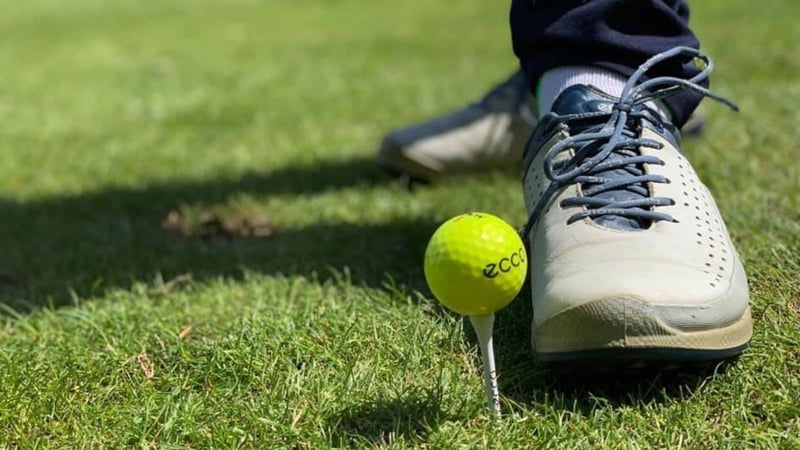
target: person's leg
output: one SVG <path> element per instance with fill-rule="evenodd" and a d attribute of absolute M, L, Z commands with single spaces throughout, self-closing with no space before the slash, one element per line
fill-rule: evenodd
<path fill-rule="evenodd" d="M 673 123 L 681 124 L 703 96 L 714 96 L 700 85 L 707 85 L 708 70 L 702 71 L 690 63 L 699 55 L 697 41 L 686 25 L 688 10 L 683 2 L 663 0 L 514 0 L 511 17 L 514 46 L 532 82 L 553 99 L 539 99 L 548 111 L 542 116 L 525 151 L 523 184 L 529 220 L 522 234 L 529 242 L 533 310 L 532 341 L 540 360 L 606 366 L 615 363 L 637 365 L 655 362 L 671 365 L 728 358 L 742 353 L 752 334 L 747 281 L 743 268 L 712 198 L 679 149 L 680 136 Z M 654 64 L 649 71 L 638 67 L 649 59 Z"/>
<path fill-rule="evenodd" d="M 574 66 L 588 66 L 612 71 L 626 78 L 649 57 L 677 46 L 699 48 L 699 42 L 689 27 L 689 8 L 683 0 L 513 0 L 510 17 L 513 46 L 532 88 L 536 89 L 543 76 L 553 69 Z M 703 97 L 693 92 L 683 92 L 667 99 L 675 126 L 682 126 Z M 688 79 L 699 72 L 691 57 L 664 62 L 649 72 L 648 76 L 676 76 Z"/>

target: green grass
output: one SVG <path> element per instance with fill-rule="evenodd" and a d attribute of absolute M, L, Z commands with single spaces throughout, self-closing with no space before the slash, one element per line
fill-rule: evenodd
<path fill-rule="evenodd" d="M 752 347 L 736 365 L 716 376 L 661 376 L 588 386 L 567 385 L 538 365 L 528 348 L 528 305 L 521 300 L 499 315 L 496 335 L 505 417 L 493 424 L 486 411 L 474 336 L 464 321 L 438 307 L 425 288 L 420 266 L 426 239 L 442 220 L 467 210 L 487 210 L 518 224 L 525 220 L 518 179 L 501 174 L 465 178 L 410 192 L 372 167 L 376 143 L 388 128 L 457 107 L 503 77 L 514 65 L 508 38 L 506 6 L 480 0 L 452 3 L 417 0 L 398 2 L 284 0 L 166 1 L 37 0 L 0 4 L 0 293 L 5 312 L 0 318 L 0 448 L 322 448 L 326 447 L 535 448 L 800 448 L 800 165 L 797 161 L 800 138 L 800 29 L 796 25 L 800 4 L 792 0 L 775 0 L 756 7 L 744 0 L 695 1 L 694 25 L 717 66 L 714 88 L 743 106 L 741 115 L 710 105 L 707 133 L 685 148 L 716 197 L 750 274 L 755 331 Z M 185 238 L 160 226 L 171 210 L 192 220 L 253 221 L 272 233 L 269 237 Z"/>

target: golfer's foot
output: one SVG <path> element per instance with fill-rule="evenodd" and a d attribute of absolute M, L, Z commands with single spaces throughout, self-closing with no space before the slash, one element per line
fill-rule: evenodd
<path fill-rule="evenodd" d="M 397 129 L 384 137 L 377 156 L 378 164 L 392 173 L 406 175 L 418 180 L 429 182 L 444 176 L 506 168 L 519 169 L 525 144 L 536 124 L 535 103 L 522 73 L 518 71 L 494 88 L 479 101 L 431 120 Z M 701 133 L 704 123 L 704 115 L 698 110 L 681 130 L 686 135 L 695 135 Z"/>
<path fill-rule="evenodd" d="M 519 167 L 525 143 L 535 125 L 534 103 L 523 74 L 519 71 L 494 88 L 479 101 L 447 114 L 422 123 L 397 129 L 384 137 L 377 156 L 378 164 L 391 172 L 407 175 L 422 181 L 432 181 L 442 176 L 495 169 Z"/>
<path fill-rule="evenodd" d="M 747 278 L 713 199 L 679 149 L 679 132 L 659 113 L 642 104 L 651 96 L 645 91 L 624 90 L 621 101 L 584 85 L 573 86 L 561 93 L 554 103 L 553 112 L 541 118 L 524 156 L 524 189 L 530 220 L 523 234 L 529 242 L 533 311 L 532 338 L 537 357 L 546 362 L 637 366 L 655 362 L 669 365 L 721 360 L 736 356 L 743 351 L 752 334 Z M 713 96 L 698 85 L 690 89 Z M 656 91 L 674 86 L 659 86 Z"/>

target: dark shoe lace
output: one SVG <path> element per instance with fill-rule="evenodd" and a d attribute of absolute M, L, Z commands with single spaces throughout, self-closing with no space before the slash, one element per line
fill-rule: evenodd
<path fill-rule="evenodd" d="M 684 90 L 690 90 L 723 103 L 738 111 L 738 107 L 730 101 L 711 92 L 698 84 L 708 78 L 713 69 L 713 63 L 709 57 L 698 50 L 687 47 L 677 47 L 652 57 L 638 68 L 627 81 L 619 98 L 610 110 L 577 114 L 568 114 L 554 118 L 555 124 L 586 123 L 587 119 L 602 121 L 607 118 L 606 123 L 590 127 L 553 145 L 544 156 L 544 173 L 551 183 L 533 209 L 522 234 L 526 237 L 552 196 L 564 186 L 581 182 L 582 192 L 577 196 L 566 199 L 561 203 L 562 207 L 578 206 L 583 208 L 569 218 L 568 223 L 584 219 L 610 215 L 632 219 L 643 222 L 676 221 L 671 215 L 658 211 L 656 207 L 674 205 L 674 200 L 666 197 L 652 197 L 647 188 L 647 183 L 669 183 L 668 179 L 660 175 L 644 173 L 643 164 L 664 165 L 664 161 L 657 157 L 638 154 L 639 147 L 661 148 L 662 144 L 652 139 L 638 137 L 637 125 L 642 119 L 662 123 L 660 115 L 644 104 L 662 99 Z M 657 77 L 638 83 L 651 67 L 666 60 L 683 55 L 699 59 L 705 67 L 691 79 L 672 77 Z M 622 200 L 597 196 L 601 193 L 623 189 L 640 195 Z M 621 168 L 626 174 L 621 176 L 605 177 L 600 173 Z M 574 149 L 574 156 L 556 161 L 561 154 Z"/>

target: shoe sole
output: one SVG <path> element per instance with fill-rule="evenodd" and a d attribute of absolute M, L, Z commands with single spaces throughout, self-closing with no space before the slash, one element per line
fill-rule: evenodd
<path fill-rule="evenodd" d="M 393 176 L 409 176 L 413 181 L 428 184 L 453 176 L 473 174 L 484 172 L 512 172 L 518 169 L 517 165 L 512 163 L 506 164 L 493 164 L 487 163 L 477 164 L 473 167 L 463 167 L 446 172 L 434 168 L 434 162 L 427 163 L 423 161 L 418 161 L 406 155 L 398 153 L 389 154 L 387 151 L 387 154 L 379 154 L 376 160 L 378 167 Z"/>
<path fill-rule="evenodd" d="M 743 352 L 752 336 L 752 321 L 749 306 L 738 320 L 723 327 L 693 331 L 681 330 L 669 325 L 657 316 L 657 309 L 638 301 L 622 299 L 596 301 L 578 306 L 557 315 L 533 330 L 533 345 L 539 359 L 546 363 L 573 365 L 602 363 L 612 365 L 650 365 L 654 363 L 667 366 L 717 361 L 734 358 Z"/>

